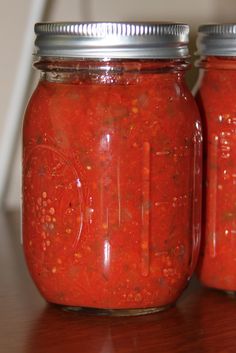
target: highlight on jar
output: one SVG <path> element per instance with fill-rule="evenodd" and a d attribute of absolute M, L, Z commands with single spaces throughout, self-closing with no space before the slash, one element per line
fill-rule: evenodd
<path fill-rule="evenodd" d="M 35 25 L 36 40 L 35 60 L 34 65 L 40 72 L 40 79 L 26 110 L 23 135 L 23 242 L 26 261 L 32 278 L 43 297 L 49 302 L 61 305 L 72 310 L 88 310 L 98 314 L 119 315 L 140 315 L 164 310 L 174 304 L 188 284 L 196 265 L 199 250 L 201 222 L 201 183 L 202 137 L 201 124 L 196 103 L 185 82 L 185 73 L 189 65 L 188 41 L 189 37 L 189 26 L 184 24 L 148 23 L 39 23 Z"/>
<path fill-rule="evenodd" d="M 204 151 L 205 155 L 204 168 L 204 198 L 203 237 L 198 272 L 199 279 L 205 286 L 222 290 L 232 294 L 236 294 L 236 265 L 235 261 L 236 245 L 235 239 L 236 231 L 236 161 L 235 157 L 236 145 L 236 98 L 236 93 L 235 89 L 236 81 L 236 24 L 215 24 L 213 25 L 203 25 L 199 27 L 197 42 L 198 52 L 200 59 L 198 63 L 200 70 L 199 80 L 197 84 L 197 90 L 196 99 L 200 109 L 203 121 L 205 144 Z"/>

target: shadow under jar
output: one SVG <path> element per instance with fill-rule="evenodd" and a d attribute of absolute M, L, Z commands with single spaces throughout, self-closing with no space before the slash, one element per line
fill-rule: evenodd
<path fill-rule="evenodd" d="M 27 107 L 24 123 L 23 184 L 23 234 L 25 255 L 31 275 L 42 295 L 47 301 L 63 305 L 76 310 L 80 307 L 101 309 L 95 312 L 122 315 L 142 314 L 162 310 L 175 302 L 186 286 L 195 266 L 198 254 L 200 230 L 201 173 L 201 146 L 202 138 L 198 110 L 184 80 L 188 54 L 188 26 L 171 24 L 131 24 L 125 23 L 61 24 L 36 24 L 37 68 L 42 71 L 40 81 Z"/>
<path fill-rule="evenodd" d="M 227 291 L 231 293 L 236 291 L 236 191 L 236 43 L 236 24 L 216 24 L 214 25 L 202 25 L 199 29 L 197 44 L 198 50 L 201 57 L 198 63 L 200 73 L 196 98 L 202 114 L 205 134 L 205 168 L 203 234 L 203 241 L 198 272 L 200 279 L 206 286 Z"/>

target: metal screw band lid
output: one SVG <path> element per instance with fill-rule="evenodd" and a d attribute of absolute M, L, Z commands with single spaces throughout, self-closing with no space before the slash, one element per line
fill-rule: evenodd
<path fill-rule="evenodd" d="M 86 23 L 64 22 L 58 23 L 36 23 L 35 28 L 36 39 L 35 42 L 35 55 L 43 57 L 61 57 L 94 58 L 101 59 L 105 58 L 150 59 L 160 59 L 183 58 L 188 56 L 189 26 L 185 24 L 165 23 L 142 23 L 94 22 Z"/>
<path fill-rule="evenodd" d="M 209 24 L 207 25 L 202 25 L 199 27 L 197 39 L 197 50 L 199 55 L 214 56 L 236 56 L 236 24 Z"/>

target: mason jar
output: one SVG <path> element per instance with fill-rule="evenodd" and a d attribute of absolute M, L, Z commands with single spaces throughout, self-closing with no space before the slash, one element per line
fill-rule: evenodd
<path fill-rule="evenodd" d="M 39 82 L 30 100 L 25 114 L 23 140 L 23 238 L 25 255 L 31 276 L 42 295 L 47 301 L 65 306 L 72 309 L 93 308 L 96 312 L 121 315 L 134 315 L 163 310 L 175 302 L 186 286 L 194 270 L 198 255 L 200 231 L 201 171 L 201 149 L 202 137 L 198 109 L 184 79 L 185 72 L 188 66 L 188 26 L 180 24 L 126 23 L 40 23 L 35 26 L 36 38 L 35 67 L 41 72 Z"/>
<path fill-rule="evenodd" d="M 199 29 L 197 42 L 198 52 L 201 57 L 198 63 L 200 71 L 196 98 L 202 114 L 205 136 L 204 192 L 203 239 L 198 273 L 201 281 L 207 286 L 228 291 L 236 291 L 236 197 L 236 24 L 216 24 L 212 25 L 202 25 Z"/>

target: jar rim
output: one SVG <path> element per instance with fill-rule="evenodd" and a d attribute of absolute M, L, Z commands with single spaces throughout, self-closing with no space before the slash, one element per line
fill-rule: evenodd
<path fill-rule="evenodd" d="M 233 57 L 231 56 L 236 56 L 236 23 L 222 23 L 218 24 L 207 24 L 199 26 L 196 44 L 197 48 L 197 54 L 203 56 L 222 56 L 226 57 L 228 56 Z"/>
<path fill-rule="evenodd" d="M 35 24 L 35 31 L 36 36 L 35 45 L 35 55 L 41 57 L 49 57 L 94 58 L 100 59 L 103 58 L 117 59 L 121 58 L 132 59 L 162 59 L 185 58 L 189 56 L 188 46 L 189 38 L 189 28 L 188 24 L 172 23 L 136 22 L 47 22 Z"/>

